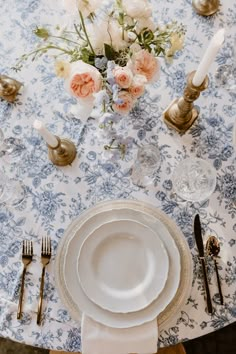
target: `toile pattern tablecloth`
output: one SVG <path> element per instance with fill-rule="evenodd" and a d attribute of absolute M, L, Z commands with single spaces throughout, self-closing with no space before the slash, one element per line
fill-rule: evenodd
<path fill-rule="evenodd" d="M 31 31 L 37 26 L 64 24 L 71 22 L 59 1 L 53 0 L 0 0 L 1 12 L 0 28 L 1 32 L 0 47 L 1 74 L 9 74 L 25 84 L 15 104 L 0 101 L 0 125 L 6 137 L 20 138 L 25 146 L 23 157 L 17 164 L 9 164 L 0 159 L 1 168 L 14 177 L 21 179 L 27 188 L 27 199 L 16 209 L 0 206 L 0 335 L 21 342 L 50 349 L 72 351 L 80 351 L 80 324 L 73 321 L 61 302 L 55 289 L 54 272 L 54 260 L 58 244 L 70 222 L 84 210 L 100 201 L 126 198 L 147 201 L 163 211 L 180 227 L 188 242 L 192 255 L 194 266 L 193 282 L 191 294 L 175 320 L 159 333 L 159 346 L 166 346 L 207 334 L 234 322 L 236 318 L 236 160 L 232 139 L 232 133 L 236 112 L 236 94 L 216 86 L 214 76 L 217 66 L 230 62 L 230 45 L 236 33 L 236 2 L 229 0 L 224 0 L 216 15 L 206 18 L 196 15 L 189 0 L 152 1 L 156 20 L 164 22 L 173 19 L 180 21 L 187 26 L 185 46 L 172 63 L 167 65 L 162 59 L 161 77 L 159 81 L 151 86 L 128 117 L 124 118 L 119 128 L 124 137 L 131 136 L 135 142 L 127 152 L 123 160 L 105 155 L 101 136 L 96 119 L 91 116 L 85 124 L 76 115 L 76 101 L 66 93 L 62 81 L 54 75 L 53 58 L 45 56 L 34 62 L 27 63 L 17 75 L 12 69 L 20 55 L 34 49 L 38 41 Z M 213 34 L 223 26 L 226 30 L 226 37 L 223 47 L 209 73 L 210 85 L 197 101 L 201 111 L 200 116 L 190 130 L 183 136 L 167 128 L 162 119 L 162 113 L 174 97 L 182 95 L 187 73 L 196 68 Z M 180 201 L 173 196 L 172 174 L 179 161 L 190 156 L 198 156 L 210 162 L 217 172 L 217 189 L 207 202 L 190 204 Z M 215 312 L 211 317 L 207 313 L 201 269 L 193 236 L 193 218 L 196 213 L 200 214 L 205 239 L 210 234 L 217 236 L 221 242 L 221 257 L 218 261 L 225 303 L 220 306 L 213 264 L 209 259 L 210 286 Z M 76 144 L 78 155 L 72 166 L 60 168 L 54 166 L 48 161 L 46 144 L 32 127 L 34 119 L 41 119 L 53 133 L 70 138 Z M 161 154 L 161 166 L 156 175 L 154 184 L 146 189 L 141 189 L 133 185 L 130 178 L 130 171 L 138 146 L 150 142 L 158 143 Z M 52 237 L 53 257 L 46 274 L 43 323 L 40 327 L 36 325 L 36 314 L 41 271 L 40 262 L 40 238 L 47 235 Z M 19 293 L 19 282 L 21 274 L 21 242 L 23 238 L 33 240 L 35 257 L 26 274 L 26 287 L 23 318 L 19 321 L 15 319 Z"/>

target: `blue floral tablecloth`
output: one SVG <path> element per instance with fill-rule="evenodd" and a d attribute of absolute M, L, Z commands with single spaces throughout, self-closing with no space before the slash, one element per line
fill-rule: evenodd
<path fill-rule="evenodd" d="M 80 351 L 80 325 L 73 321 L 61 302 L 55 287 L 53 265 L 58 244 L 70 222 L 84 210 L 103 200 L 129 198 L 149 202 L 166 213 L 182 230 L 190 247 L 194 264 L 192 291 L 176 320 L 159 333 L 159 346 L 166 346 L 204 335 L 234 322 L 236 318 L 236 190 L 235 153 L 232 141 L 232 133 L 236 112 L 235 92 L 229 92 L 215 86 L 214 76 L 217 66 L 230 62 L 230 46 L 236 33 L 236 1 L 224 0 L 219 10 L 214 16 L 207 18 L 196 15 L 189 0 L 179 0 L 153 1 L 157 21 L 179 20 L 187 26 L 185 46 L 171 65 L 163 63 L 160 80 L 149 88 L 129 117 L 124 119 L 120 128 L 123 133 L 133 137 L 138 145 L 154 141 L 159 145 L 161 154 L 161 167 L 156 175 L 154 184 L 148 188 L 141 189 L 133 185 L 130 178 L 130 170 L 137 151 L 135 143 L 122 160 L 108 160 L 104 154 L 103 143 L 98 137 L 98 124 L 92 117 L 85 123 L 76 118 L 76 101 L 66 93 L 62 81 L 54 75 L 53 60 L 46 56 L 35 62 L 26 64 L 22 71 L 16 74 L 11 69 L 20 55 L 33 49 L 38 41 L 31 32 L 36 26 L 61 24 L 69 21 L 58 0 L 0 0 L 1 11 L 0 72 L 14 77 L 25 84 L 15 104 L 0 101 L 0 125 L 6 137 L 21 138 L 26 148 L 22 160 L 17 164 L 8 164 L 1 158 L 1 168 L 22 180 L 28 190 L 27 199 L 16 209 L 0 206 L 0 335 L 27 344 L 58 350 Z M 197 101 L 201 111 L 200 116 L 189 131 L 182 136 L 166 127 L 161 115 L 173 98 L 182 95 L 186 80 L 186 74 L 196 68 L 213 34 L 221 27 L 226 28 L 226 40 L 209 73 L 210 85 Z M 179 161 L 190 156 L 198 156 L 210 162 L 217 172 L 217 186 L 214 193 L 207 202 L 190 204 L 177 202 L 172 196 L 172 174 Z M 221 240 L 221 257 L 218 261 L 225 303 L 220 305 L 213 263 L 208 261 L 211 291 L 215 312 L 211 317 L 207 314 L 201 270 L 192 229 L 195 213 L 200 213 L 205 238 L 212 233 Z M 77 146 L 78 155 L 72 166 L 57 168 L 48 161 L 46 144 L 32 126 L 34 119 L 42 120 L 53 133 L 70 138 Z M 53 248 L 53 258 L 46 275 L 43 323 L 40 327 L 36 325 L 36 316 L 41 270 L 39 257 L 41 236 L 51 235 Z M 19 283 L 22 269 L 21 260 L 21 242 L 23 238 L 33 240 L 35 257 L 26 274 L 26 298 L 22 320 L 17 320 L 16 315 L 19 293 Z"/>

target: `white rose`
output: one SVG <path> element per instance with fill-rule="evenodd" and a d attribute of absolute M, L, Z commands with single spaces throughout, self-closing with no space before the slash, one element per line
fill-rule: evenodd
<path fill-rule="evenodd" d="M 123 8 L 127 15 L 128 15 L 133 18 L 140 18 L 144 17 L 147 18 L 151 16 L 152 14 L 152 10 L 150 5 L 147 0 L 123 0 L 122 3 Z"/>

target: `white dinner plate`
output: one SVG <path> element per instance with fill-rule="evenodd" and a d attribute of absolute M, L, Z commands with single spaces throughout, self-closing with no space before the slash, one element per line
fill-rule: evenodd
<path fill-rule="evenodd" d="M 142 203 L 132 201 L 122 202 L 103 203 L 94 207 L 89 211 L 85 212 L 84 218 L 81 216 L 75 220 L 73 224 L 68 229 L 63 238 L 63 242 L 64 246 L 59 254 L 61 255 L 59 267 L 60 279 L 57 283 L 62 290 L 61 294 L 70 308 L 70 312 L 78 315 L 81 311 L 85 313 L 95 320 L 108 326 L 116 328 L 126 328 L 136 326 L 152 320 L 161 313 L 174 297 L 178 288 L 180 277 L 180 256 L 174 240 L 165 226 L 159 219 L 155 218 L 150 215 L 143 212 L 145 210 Z M 147 307 L 136 312 L 122 313 L 114 313 L 100 307 L 90 300 L 84 292 L 78 279 L 74 275 L 77 265 L 77 259 L 82 243 L 93 230 L 104 223 L 127 218 L 131 220 L 138 221 L 149 227 L 156 232 L 164 244 L 169 257 L 169 271 L 167 281 L 164 289 L 159 296 Z"/>
<path fill-rule="evenodd" d="M 137 220 L 148 226 L 155 231 L 161 222 L 171 235 L 172 241 L 167 241 L 174 247 L 170 247 L 169 258 L 169 270 L 168 279 L 170 278 L 172 282 L 167 281 L 164 291 L 160 294 L 159 299 L 169 293 L 169 302 L 167 306 L 163 305 L 161 309 L 156 309 L 157 305 L 153 303 L 148 306 L 145 311 L 142 310 L 134 313 L 122 314 L 113 313 L 105 310 L 97 306 L 92 302 L 91 307 L 89 312 L 93 313 L 96 312 L 96 318 L 100 318 L 100 322 L 112 327 L 119 328 L 126 328 L 138 325 L 149 321 L 149 318 L 153 318 L 152 312 L 157 313 L 157 317 L 158 327 L 160 331 L 167 329 L 175 324 L 177 319 L 181 316 L 181 312 L 190 294 L 192 288 L 193 270 L 193 266 L 192 259 L 188 244 L 184 236 L 176 224 L 165 214 L 157 208 L 147 203 L 133 200 L 116 200 L 98 203 L 97 205 L 85 211 L 70 224 L 66 230 L 58 246 L 54 266 L 54 270 L 56 286 L 59 295 L 62 302 L 67 309 L 74 320 L 80 324 L 84 308 L 78 305 L 78 298 L 81 295 L 80 305 L 84 305 L 87 300 L 83 291 L 78 290 L 78 283 L 74 288 L 72 285 L 72 295 L 66 284 L 65 279 L 69 277 L 65 272 L 65 261 L 70 256 L 69 245 L 74 237 L 78 237 L 78 230 L 83 231 L 83 224 L 87 228 L 90 223 L 90 232 L 95 228 L 102 215 L 106 215 L 106 222 L 111 221 L 116 213 L 123 210 L 126 219 L 128 214 L 130 219 Z M 80 234 L 81 242 L 87 237 L 81 232 Z M 175 292 L 171 283 L 178 284 Z M 74 275 L 70 269 L 67 269 L 73 279 Z M 178 268 L 180 268 L 180 279 L 178 279 Z M 175 277 L 175 266 L 177 271 Z M 164 245 L 168 244 L 163 240 Z"/>
<path fill-rule="evenodd" d="M 81 286 L 88 298 L 102 308 L 115 312 L 124 313 L 137 311 L 146 307 L 160 294 L 164 287 L 167 279 L 169 266 L 168 255 L 160 238 L 148 227 L 135 221 L 122 219 L 102 224 L 90 233 L 81 246 L 78 258 L 78 275 Z"/>

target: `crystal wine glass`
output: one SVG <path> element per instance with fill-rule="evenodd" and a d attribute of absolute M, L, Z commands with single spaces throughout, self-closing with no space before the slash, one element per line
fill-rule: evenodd
<path fill-rule="evenodd" d="M 187 158 L 180 162 L 174 172 L 172 177 L 173 187 L 176 194 L 184 200 L 194 202 L 201 202 L 207 200 L 214 191 L 216 186 L 216 172 L 214 168 L 206 161 L 202 159 L 198 158 Z"/>
<path fill-rule="evenodd" d="M 158 169 L 160 167 L 160 163 L 161 161 L 159 148 L 155 145 L 151 144 L 147 144 L 145 145 L 140 147 L 138 150 L 137 156 L 134 164 L 132 168 L 132 172 L 131 177 L 133 184 L 137 185 L 141 187 L 145 187 L 152 183 L 154 179 L 155 173 Z"/>
<path fill-rule="evenodd" d="M 0 170 L 0 205 L 4 203 L 5 204 L 9 206 L 15 207 L 21 204 L 24 200 L 26 195 L 25 190 L 23 186 L 18 180 L 10 179 L 4 172 Z"/>
<path fill-rule="evenodd" d="M 5 138 L 2 129 L 0 129 L 0 159 L 1 157 L 8 163 L 16 163 L 20 161 L 22 156 L 22 154 L 25 149 L 25 147 L 21 141 L 22 140 L 13 137 Z"/>

